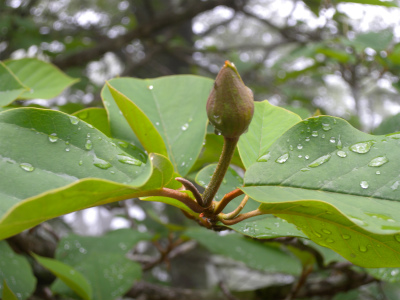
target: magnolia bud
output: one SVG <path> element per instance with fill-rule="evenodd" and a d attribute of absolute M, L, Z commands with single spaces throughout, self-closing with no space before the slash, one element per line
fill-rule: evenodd
<path fill-rule="evenodd" d="M 221 133 L 225 138 L 237 138 L 246 131 L 252 119 L 254 110 L 253 94 L 249 88 L 245 86 L 235 66 L 227 60 L 221 69 L 218 74 L 208 99 L 206 108 L 208 117 L 211 123 L 215 128 L 216 131 Z"/>

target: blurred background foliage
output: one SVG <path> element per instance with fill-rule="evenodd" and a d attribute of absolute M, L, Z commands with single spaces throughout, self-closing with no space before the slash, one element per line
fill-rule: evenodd
<path fill-rule="evenodd" d="M 49 100 L 14 101 L 12 107 L 31 105 L 49 107 L 72 114 L 87 107 L 102 107 L 100 92 L 106 80 L 119 76 L 146 78 L 177 74 L 194 74 L 214 78 L 225 60 L 234 62 L 247 85 L 253 90 L 256 100 L 268 99 L 272 104 L 282 106 L 305 118 L 315 114 L 327 114 L 342 117 L 363 131 L 381 134 L 400 131 L 400 10 L 398 1 L 360 0 L 64 0 L 2 0 L 0 4 L 0 60 L 34 57 L 53 63 L 67 74 L 81 80 L 56 98 Z M 96 284 L 95 288 L 107 299 L 122 297 L 137 299 L 295 299 L 399 299 L 397 284 L 399 269 L 385 270 L 373 273 L 356 268 L 333 253 L 299 238 L 279 239 L 266 247 L 278 248 L 290 258 L 297 257 L 299 265 L 292 263 L 292 268 L 279 266 L 274 270 L 258 269 L 246 259 L 240 262 L 240 256 L 217 249 L 204 248 L 207 232 L 191 231 L 181 234 L 189 223 L 176 209 L 157 204 L 141 203 L 136 199 L 79 212 L 44 224 L 8 240 L 13 252 L 3 243 L 1 260 L 31 251 L 47 257 L 54 257 L 75 267 Z M 30 259 L 37 283 L 32 278 L 17 298 L 54 299 L 58 293 L 67 299 L 75 295 L 59 282 L 53 283 L 55 277 Z M 118 232 L 121 254 L 115 256 L 115 249 L 107 246 L 109 238 L 105 232 L 125 227 L 134 228 L 137 234 L 132 238 L 132 231 Z M 96 281 L 94 262 L 114 267 L 109 270 L 106 277 L 120 280 Z M 238 253 L 252 249 L 241 236 L 238 241 L 230 238 L 223 242 Z M 103 250 L 83 261 L 78 255 L 95 245 Z M 207 155 L 218 157 L 219 142 L 207 141 L 218 150 L 207 149 Z M 18 256 L 23 272 L 30 269 Z M 76 253 L 62 255 L 71 246 Z M 85 235 L 98 236 L 96 241 L 86 239 Z M 31 278 L 25 273 L 14 278 Z M 261 255 L 255 252 L 254 260 Z M 103 263 L 99 257 L 106 257 Z"/>

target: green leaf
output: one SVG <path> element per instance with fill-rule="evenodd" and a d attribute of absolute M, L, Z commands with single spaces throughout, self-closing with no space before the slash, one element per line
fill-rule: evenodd
<path fill-rule="evenodd" d="M 227 226 L 220 223 L 221 226 L 225 226 L 234 230 L 244 235 L 260 239 L 272 238 L 286 236 L 306 237 L 303 233 L 295 228 L 295 226 L 282 219 L 272 216 L 266 216 L 264 215 L 240 222 L 234 225 Z M 229 168 L 219 189 L 214 200 L 220 200 L 224 195 L 238 187 L 243 186 L 243 179 L 231 168 Z M 215 163 L 202 169 L 196 176 L 196 183 L 203 187 L 207 186 L 216 167 Z M 244 197 L 245 196 L 239 196 L 230 202 L 223 211 L 224 213 L 228 213 L 232 211 L 240 204 Z M 257 209 L 259 205 L 251 197 L 241 212 L 242 213 L 248 212 Z"/>
<path fill-rule="evenodd" d="M 81 110 L 77 111 L 71 115 L 75 116 L 89 124 L 90 124 L 103 133 L 109 137 L 111 136 L 110 127 L 106 110 L 102 108 L 98 108 L 92 107 L 94 108 L 88 108 Z"/>
<path fill-rule="evenodd" d="M 339 0 L 336 2 L 348 3 L 346 2 L 354 3 L 371 5 L 375 5 L 389 7 L 397 7 L 397 5 L 394 1 L 390 1 L 372 0 Z"/>
<path fill-rule="evenodd" d="M 18 299 L 11 289 L 8 286 L 6 281 L 3 281 L 3 292 L 2 299 L 5 300 L 18 300 Z"/>
<path fill-rule="evenodd" d="M 108 88 L 115 102 L 118 106 L 129 125 L 147 152 L 152 153 L 158 153 L 165 156 L 168 156 L 167 150 L 164 142 L 161 136 L 155 127 L 144 113 L 135 103 L 130 100 L 124 95 L 111 86 L 112 85 L 107 84 L 107 88 Z"/>
<path fill-rule="evenodd" d="M 87 280 L 82 274 L 78 272 L 73 268 L 68 265 L 57 260 L 38 256 L 39 255 L 32 254 L 35 259 L 43 266 L 50 271 L 61 280 L 69 287 L 78 295 L 83 299 L 88 300 L 92 299 L 92 290 L 90 285 Z"/>
<path fill-rule="evenodd" d="M 10 103 L 16 99 L 24 92 L 29 88 L 25 87 L 4 63 L 0 61 L 0 106 L 4 106 Z"/>
<path fill-rule="evenodd" d="M 302 120 L 299 116 L 285 109 L 271 105 L 268 101 L 255 102 L 255 109 L 253 119 L 250 125 L 247 133 L 241 136 L 238 145 L 239 152 L 245 167 L 247 168 L 258 160 L 265 160 L 265 156 L 269 147 L 292 126 Z"/>
<path fill-rule="evenodd" d="M 271 245 L 263 244 L 243 237 L 237 234 L 220 235 L 215 232 L 203 229 L 204 228 L 192 228 L 184 232 L 184 235 L 199 242 L 203 246 L 207 248 L 210 252 L 230 258 L 234 260 L 243 262 L 250 268 L 262 271 L 269 272 L 285 273 L 289 274 L 298 275 L 301 271 L 301 265 L 299 261 L 278 248 Z"/>
<path fill-rule="evenodd" d="M 0 114 L 0 136 L 3 141 L 0 145 L 0 175 L 4 179 L 0 181 L 0 238 L 5 238 L 56 216 L 93 206 L 140 196 L 147 196 L 150 189 L 158 189 L 164 184 L 170 181 L 173 174 L 166 158 L 152 153 L 150 160 L 146 162 L 146 156 L 138 149 L 127 143 L 120 147 L 97 129 L 73 116 L 55 111 L 30 108 L 6 110 Z"/>
<path fill-rule="evenodd" d="M 362 52 L 367 47 L 371 48 L 378 52 L 384 50 L 388 48 L 393 38 L 393 33 L 391 29 L 387 29 L 377 32 L 370 32 L 358 34 L 352 42 L 351 40 L 351 44 L 353 44 L 358 52 Z M 384 3 L 390 3 L 389 1 Z"/>
<path fill-rule="evenodd" d="M 27 299 L 34 291 L 36 286 L 36 279 L 33 274 L 31 267 L 28 261 L 25 257 L 21 255 L 15 254 L 9 245 L 4 241 L 0 241 L 0 295 L 5 293 L 4 288 L 1 283 L 6 282 L 9 290 L 13 291 L 19 300 Z M 12 300 L 11 295 L 8 299 Z"/>
<path fill-rule="evenodd" d="M 400 113 L 395 115 L 384 119 L 380 125 L 376 128 L 373 130 L 373 134 L 378 135 L 387 134 L 396 132 L 400 131 Z"/>
<path fill-rule="evenodd" d="M 400 268 L 368 268 L 364 270 L 374 277 L 380 280 L 393 283 L 396 282 L 400 282 Z"/>
<path fill-rule="evenodd" d="M 271 213 L 285 219 L 299 227 L 303 232 L 318 244 L 332 249 L 356 264 L 367 267 L 400 267 L 400 216 L 399 212 L 400 180 L 398 173 L 399 155 L 399 135 L 374 136 L 358 131 L 345 121 L 337 118 L 323 116 L 309 119 L 299 123 L 286 132 L 270 149 L 268 161 L 256 163 L 249 168 L 245 176 L 245 185 L 244 192 L 257 201 L 262 203 L 259 209 L 264 213 Z"/>
<path fill-rule="evenodd" d="M 163 139 L 167 149 L 169 158 L 173 164 L 174 168 L 182 177 L 189 172 L 200 152 L 206 131 L 207 118 L 205 108 L 208 95 L 213 83 L 211 79 L 195 76 L 183 75 L 163 77 L 154 79 L 146 79 L 120 78 L 109 81 L 109 85 L 130 99 L 151 121 Z M 102 97 L 110 118 L 111 132 L 114 137 L 131 141 L 138 142 L 125 118 L 120 114 L 118 106 L 111 95 L 109 89 L 105 88 L 102 92 Z"/>
<path fill-rule="evenodd" d="M 107 300 L 117 298 L 121 296 L 132 286 L 133 282 L 141 277 L 141 268 L 139 264 L 128 259 L 125 256 L 140 240 L 148 240 L 152 237 L 146 233 L 142 233 L 128 229 L 123 229 L 111 232 L 101 237 L 84 237 L 75 235 L 71 235 L 61 240 L 56 251 L 56 258 L 64 263 L 73 267 L 87 278 L 93 289 L 93 299 L 102 299 Z M 57 293 L 69 295 L 67 288 L 58 281 L 51 288 Z"/>
<path fill-rule="evenodd" d="M 30 90 L 22 94 L 19 98 L 24 99 L 31 99 L 35 98 L 48 99 L 54 98 L 62 92 L 66 88 L 78 81 L 78 79 L 71 78 L 63 73 L 57 68 L 55 66 L 40 60 L 32 58 L 24 58 L 24 59 L 4 61 L 6 65 L 23 84 L 30 88 Z"/>

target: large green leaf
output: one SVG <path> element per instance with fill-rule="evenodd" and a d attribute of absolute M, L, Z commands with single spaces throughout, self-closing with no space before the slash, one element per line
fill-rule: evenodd
<path fill-rule="evenodd" d="M 393 35 L 392 29 L 387 29 L 377 32 L 370 32 L 359 34 L 355 37 L 355 39 L 350 42 L 355 47 L 357 51 L 361 52 L 368 47 L 373 49 L 378 52 L 382 51 L 387 49 L 392 41 Z M 389 2 L 384 2 L 387 3 Z"/>
<path fill-rule="evenodd" d="M 391 267 L 400 266 L 400 225 L 399 202 L 400 196 L 398 166 L 400 162 L 399 135 L 373 136 L 356 130 L 345 121 L 337 118 L 323 116 L 309 119 L 297 124 L 284 134 L 268 151 L 265 162 L 257 162 L 248 169 L 245 178 L 245 193 L 262 204 L 259 209 L 263 212 L 277 215 L 296 225 L 312 239 L 319 244 L 332 249 L 354 263 L 368 267 Z"/>
<path fill-rule="evenodd" d="M 146 79 L 120 78 L 109 81 L 109 85 L 130 99 L 151 121 L 163 139 L 168 151 L 168 155 L 176 171 L 183 176 L 189 172 L 200 152 L 206 131 L 207 118 L 205 108 L 208 95 L 213 83 L 211 79 L 195 76 L 186 75 L 184 76 L 171 76 L 152 79 Z M 138 141 L 111 94 L 106 86 L 101 93 L 105 106 L 109 113 L 111 132 L 114 137 L 136 142 Z"/>
<path fill-rule="evenodd" d="M 161 136 L 155 127 L 149 119 L 137 105 L 124 95 L 111 86 L 107 85 L 108 88 L 116 104 L 117 104 L 128 123 L 143 147 L 150 153 L 158 153 L 166 156 L 168 155 L 166 147 L 164 142 Z"/>
<path fill-rule="evenodd" d="M 19 300 L 26 299 L 32 294 L 35 288 L 36 284 L 36 279 L 33 274 L 31 267 L 27 259 L 21 255 L 15 254 L 9 245 L 4 241 L 0 241 L 0 295 L 4 294 L 3 293 L 3 286 L 2 284 L 4 280 L 11 291 L 13 291 Z"/>
<path fill-rule="evenodd" d="M 2 299 L 5 300 L 18 300 L 18 299 L 11 289 L 8 286 L 6 281 L 3 281 L 3 292 Z"/>
<path fill-rule="evenodd" d="M 10 103 L 19 97 L 24 91 L 29 89 L 23 85 L 15 76 L 11 71 L 4 63 L 0 61 L 0 106 L 6 105 Z"/>
<path fill-rule="evenodd" d="M 305 235 L 294 226 L 286 221 L 271 215 L 264 215 L 258 217 L 252 218 L 227 227 L 232 229 L 244 235 L 260 239 L 265 239 L 286 236 L 306 237 Z M 236 188 L 243 186 L 243 179 L 231 168 L 229 168 L 225 176 L 220 188 L 217 192 L 215 200 L 220 200 L 223 196 Z M 202 169 L 196 176 L 196 183 L 205 188 L 208 184 L 216 167 L 215 163 Z M 228 213 L 234 210 L 240 203 L 243 200 L 244 196 L 239 196 L 230 202 L 223 211 L 224 213 Z M 248 212 L 257 209 L 258 203 L 250 198 L 241 212 L 242 213 Z M 219 224 L 223 226 L 222 223 Z"/>
<path fill-rule="evenodd" d="M 30 108 L 23 108 L 5 111 L 0 114 L 0 137 L 3 142 L 0 145 L 0 175 L 4 179 L 0 181 L 0 238 L 4 238 L 54 217 L 77 210 L 114 201 L 147 195 L 146 191 L 161 188 L 163 184 L 171 180 L 172 171 L 166 158 L 155 154 L 147 162 L 144 153 L 127 143 L 120 147 L 97 129 L 73 116 L 69 116 L 60 112 Z M 157 170 L 152 177 L 153 168 Z"/>
<path fill-rule="evenodd" d="M 24 85 L 31 89 L 19 96 L 19 98 L 26 99 L 40 98 L 43 99 L 50 99 L 55 97 L 61 93 L 64 89 L 78 81 L 78 79 L 71 78 L 63 73 L 56 67 L 48 63 L 32 58 L 24 58 L 24 59 L 4 61 L 6 65 Z"/>
<path fill-rule="evenodd" d="M 59 261 L 54 259 L 43 257 L 37 255 L 33 255 L 36 260 L 44 267 L 49 270 L 69 287 L 78 295 L 83 299 L 88 300 L 92 299 L 92 289 L 86 278 L 79 272 L 70 266 Z"/>
<path fill-rule="evenodd" d="M 245 238 L 235 233 L 221 236 L 215 232 L 203 229 L 204 228 L 191 228 L 184 233 L 184 235 L 198 241 L 203 246 L 213 253 L 227 257 L 237 261 L 243 262 L 249 267 L 257 270 L 269 272 L 285 273 L 297 275 L 301 272 L 301 266 L 300 261 L 291 256 L 274 246 L 265 244 Z"/>
<path fill-rule="evenodd" d="M 255 109 L 253 119 L 250 125 L 247 133 L 243 134 L 240 138 L 238 145 L 239 152 L 244 165 L 247 168 L 258 160 L 262 159 L 268 148 L 286 131 L 295 124 L 302 120 L 299 116 L 285 109 L 274 106 L 267 101 L 255 102 Z"/>
<path fill-rule="evenodd" d="M 114 299 L 123 295 L 132 285 L 134 281 L 140 278 L 141 274 L 141 268 L 139 264 L 128 259 L 124 256 L 140 241 L 152 238 L 149 234 L 139 232 L 128 229 L 122 229 L 107 234 L 101 237 L 84 237 L 75 235 L 71 235 L 61 240 L 56 251 L 56 258 L 64 263 L 73 267 L 84 275 L 90 283 L 93 289 L 93 299 L 102 299 L 107 300 Z M 58 281 L 52 287 L 53 291 L 62 294 L 71 295 L 65 285 Z"/>

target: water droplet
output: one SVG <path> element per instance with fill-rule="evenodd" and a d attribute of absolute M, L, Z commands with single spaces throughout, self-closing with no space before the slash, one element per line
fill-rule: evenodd
<path fill-rule="evenodd" d="M 276 162 L 281 164 L 285 163 L 288 159 L 289 157 L 289 153 L 286 153 L 284 154 L 278 158 L 277 157 Z"/>
<path fill-rule="evenodd" d="M 310 127 L 307 127 L 307 132 L 311 132 L 311 131 Z"/>
<path fill-rule="evenodd" d="M 342 143 L 340 137 L 340 136 L 339 134 L 338 141 L 336 147 L 337 149 L 341 150 L 343 148 Z"/>
<path fill-rule="evenodd" d="M 71 142 L 67 141 L 66 140 L 65 145 L 69 145 L 70 143 Z"/>
<path fill-rule="evenodd" d="M 310 140 L 309 136 L 308 138 L 307 136 L 305 139 L 306 142 L 309 142 Z"/>
<path fill-rule="evenodd" d="M 83 163 L 83 161 L 81 159 L 78 164 L 79 164 L 80 167 Z"/>
<path fill-rule="evenodd" d="M 309 159 L 309 155 L 305 155 L 305 159 L 308 160 Z"/>
<path fill-rule="evenodd" d="M 400 135 L 398 132 L 397 134 L 393 134 L 388 136 L 389 138 L 394 139 L 400 139 Z"/>
<path fill-rule="evenodd" d="M 86 119 L 88 116 L 88 112 L 85 110 L 81 111 L 79 114 L 79 118 L 82 119 Z"/>
<path fill-rule="evenodd" d="M 350 145 L 350 150 L 356 153 L 358 153 L 362 154 L 366 153 L 370 151 L 371 147 L 375 142 L 376 141 L 368 141 L 366 142 L 362 142 L 354 144 L 351 147 Z"/>
<path fill-rule="evenodd" d="M 293 146 L 291 144 L 289 147 L 290 152 L 291 151 L 293 151 Z"/>
<path fill-rule="evenodd" d="M 87 133 L 87 138 L 90 138 L 91 135 L 89 134 L 91 133 Z"/>
<path fill-rule="evenodd" d="M 127 145 L 129 144 L 123 141 L 118 141 L 118 145 L 123 148 L 128 148 L 129 145 Z"/>
<path fill-rule="evenodd" d="M 380 171 L 376 171 L 376 175 L 380 175 L 382 173 Z"/>
<path fill-rule="evenodd" d="M 303 156 L 302 155 L 298 155 L 298 158 L 302 158 Z"/>
<path fill-rule="evenodd" d="M 94 128 L 93 125 L 92 125 L 88 123 L 86 124 L 88 128 L 93 129 Z"/>
<path fill-rule="evenodd" d="M 368 166 L 373 167 L 377 167 L 381 166 L 389 161 L 387 157 L 385 156 L 380 156 L 378 157 L 377 157 L 373 159 L 369 162 Z"/>
<path fill-rule="evenodd" d="M 325 133 L 324 135 L 323 133 L 321 137 L 324 139 L 325 137 Z"/>
<path fill-rule="evenodd" d="M 214 128 L 214 133 L 217 135 L 221 135 L 221 132 L 219 130 L 215 129 Z"/>
<path fill-rule="evenodd" d="M 28 172 L 30 172 L 34 171 L 35 168 L 30 164 L 28 163 L 21 163 L 20 166 L 22 169 Z"/>
<path fill-rule="evenodd" d="M 343 158 L 347 156 L 347 153 L 344 151 L 340 150 L 335 153 L 340 157 Z"/>
<path fill-rule="evenodd" d="M 154 86 L 153 85 L 149 85 L 148 88 L 149 90 L 153 90 Z"/>
<path fill-rule="evenodd" d="M 343 234 L 342 237 L 344 240 L 347 240 L 351 238 L 351 236 L 346 234 Z"/>
<path fill-rule="evenodd" d="M 67 152 L 71 151 L 69 150 L 71 149 L 67 147 L 65 150 Z"/>
<path fill-rule="evenodd" d="M 117 158 L 119 162 L 126 164 L 134 165 L 138 166 L 142 165 L 142 162 L 140 160 L 134 159 L 134 158 L 123 155 L 117 155 Z"/>
<path fill-rule="evenodd" d="M 157 127 L 158 126 L 161 124 L 158 122 L 155 123 Z"/>
<path fill-rule="evenodd" d="M 336 124 L 337 122 L 337 120 L 335 119 L 333 119 L 333 123 Z"/>
<path fill-rule="evenodd" d="M 318 237 L 321 238 L 322 236 L 322 235 L 315 231 L 312 232 Z"/>
<path fill-rule="evenodd" d="M 396 240 L 396 241 L 400 242 L 400 234 L 395 234 L 394 236 Z"/>
<path fill-rule="evenodd" d="M 99 158 L 95 157 L 94 157 L 93 161 L 93 165 L 99 168 L 103 169 L 107 169 L 109 168 L 113 166 L 108 162 Z"/>
<path fill-rule="evenodd" d="M 310 171 L 310 169 L 308 168 L 302 168 L 301 171 L 303 172 Z"/>
<path fill-rule="evenodd" d="M 325 241 L 328 243 L 334 243 L 334 240 L 330 238 L 327 238 Z"/>
<path fill-rule="evenodd" d="M 312 134 L 310 134 L 314 137 L 318 137 L 318 131 L 312 131 Z"/>
<path fill-rule="evenodd" d="M 260 162 L 266 162 L 268 161 L 270 157 L 270 153 L 269 152 L 265 154 L 260 157 L 259 157 L 257 161 Z"/>
<path fill-rule="evenodd" d="M 320 157 L 308 165 L 308 167 L 314 168 L 319 166 L 328 161 L 332 157 L 330 156 L 332 155 L 329 154 L 325 155 L 321 157 Z"/>
<path fill-rule="evenodd" d="M 301 144 L 298 144 L 297 147 L 297 149 L 301 150 L 303 147 Z"/>
<path fill-rule="evenodd" d="M 366 181 L 362 181 L 361 180 L 360 185 L 363 189 L 367 189 L 369 186 L 368 182 Z"/>
<path fill-rule="evenodd" d="M 330 143 L 335 143 L 336 142 L 336 138 L 335 137 L 331 137 L 330 139 Z"/>
<path fill-rule="evenodd" d="M 69 117 L 71 124 L 75 125 L 79 123 L 79 119 L 77 117 L 73 116 L 69 116 Z"/>
<path fill-rule="evenodd" d="M 91 140 L 87 140 L 85 144 L 85 148 L 88 150 L 91 150 L 93 146 L 92 141 Z"/>
<path fill-rule="evenodd" d="M 331 234 L 332 232 L 326 229 L 322 229 L 321 231 L 326 234 Z"/>
<path fill-rule="evenodd" d="M 391 187 L 392 190 L 397 190 L 400 184 L 400 182 L 398 181 L 394 182 L 394 183 Z"/>
<path fill-rule="evenodd" d="M 189 125 L 190 124 L 186 123 L 185 124 L 181 126 L 181 128 L 184 132 L 185 131 L 188 129 Z"/>
<path fill-rule="evenodd" d="M 53 143 L 56 142 L 57 142 L 58 138 L 59 139 L 56 134 L 57 133 L 52 133 L 49 137 L 49 141 Z"/>
<path fill-rule="evenodd" d="M 324 131 L 328 131 L 331 130 L 331 127 L 329 123 L 322 123 L 322 128 Z"/>
<path fill-rule="evenodd" d="M 368 251 L 367 247 L 361 245 L 360 247 L 359 245 L 359 249 L 361 253 L 362 251 L 364 253 Z"/>
<path fill-rule="evenodd" d="M 215 115 L 213 116 L 215 123 L 220 124 L 222 120 L 220 116 L 219 115 Z"/>

